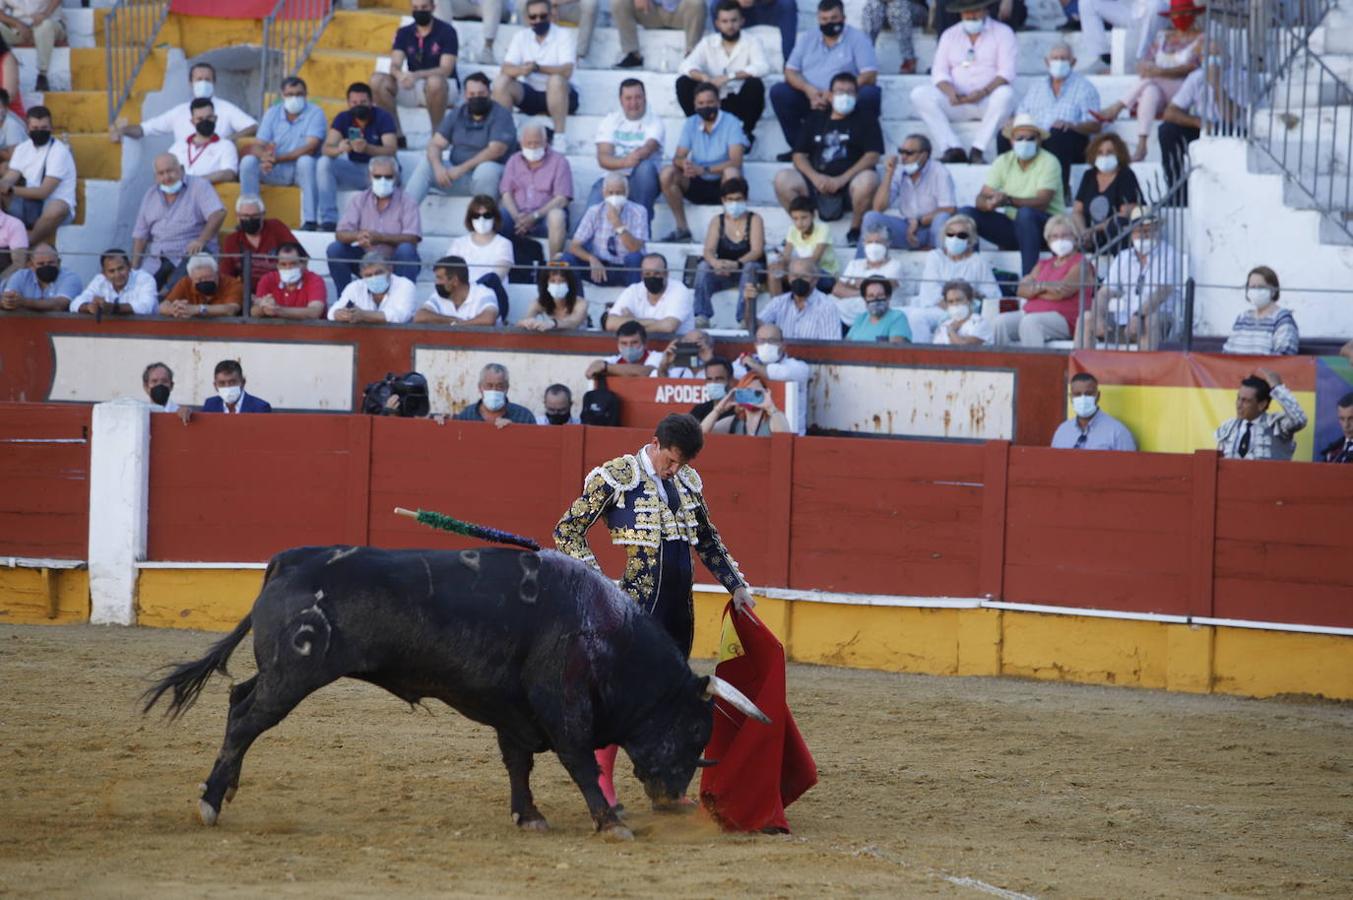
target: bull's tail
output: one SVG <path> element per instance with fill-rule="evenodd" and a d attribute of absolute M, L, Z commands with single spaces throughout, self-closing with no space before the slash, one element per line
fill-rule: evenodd
<path fill-rule="evenodd" d="M 173 666 L 169 674 L 145 692 L 143 714 L 150 711 L 163 694 L 172 689 L 173 694 L 167 712 L 169 718 L 175 719 L 190 709 L 214 673 L 229 674 L 226 665 L 230 656 L 252 627 L 252 612 L 243 618 L 232 632 L 214 644 L 202 659 Z"/>

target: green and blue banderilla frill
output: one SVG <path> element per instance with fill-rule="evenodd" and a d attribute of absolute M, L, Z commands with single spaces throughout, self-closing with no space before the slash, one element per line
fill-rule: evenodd
<path fill-rule="evenodd" d="M 540 549 L 539 545 L 532 539 L 483 525 L 462 521 L 440 512 L 420 509 L 416 511 L 398 507 L 394 509 L 395 514 L 414 519 L 420 523 L 432 528 L 492 542 L 513 545 L 535 551 Z"/>

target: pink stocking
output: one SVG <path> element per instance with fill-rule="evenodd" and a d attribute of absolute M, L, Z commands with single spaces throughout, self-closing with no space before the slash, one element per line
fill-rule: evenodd
<path fill-rule="evenodd" d="M 594 752 L 596 760 L 601 771 L 598 780 L 598 784 L 609 806 L 616 806 L 617 798 L 613 778 L 615 763 L 618 753 L 618 745 L 611 745 Z"/>

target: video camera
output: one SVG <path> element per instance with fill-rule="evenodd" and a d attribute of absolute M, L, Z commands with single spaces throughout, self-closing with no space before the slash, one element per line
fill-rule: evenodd
<path fill-rule="evenodd" d="M 430 404 L 426 378 L 418 372 L 410 372 L 403 375 L 388 374 L 383 380 L 368 384 L 364 391 L 362 410 L 365 414 L 414 418 L 429 416 Z"/>

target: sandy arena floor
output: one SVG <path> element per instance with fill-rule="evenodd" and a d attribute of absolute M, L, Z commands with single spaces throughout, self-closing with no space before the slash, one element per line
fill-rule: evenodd
<path fill-rule="evenodd" d="M 640 813 L 638 783 L 622 784 L 639 838 L 628 846 L 594 838 L 581 798 L 553 757 L 539 757 L 534 781 L 538 802 L 554 828 L 549 835 L 519 834 L 508 821 L 506 780 L 491 733 L 439 705 L 416 712 L 375 688 L 345 681 L 323 690 L 257 743 L 246 760 L 240 793 L 214 830 L 196 824 L 196 789 L 217 753 L 224 722 L 226 680 L 215 679 L 198 706 L 176 725 L 137 715 L 134 702 L 148 672 L 167 662 L 200 656 L 214 635 L 102 627 L 0 627 L 0 894 L 15 896 L 524 896 L 910 896 L 914 895 L 1156 897 L 1190 894 L 1353 896 L 1353 706 L 1312 702 L 1265 702 L 1006 680 L 919 677 L 800 666 L 790 672 L 791 703 L 821 769 L 821 783 L 789 811 L 794 836 L 722 836 L 706 821 Z M 236 673 L 249 672 L 253 652 L 248 639 L 236 653 Z"/>

